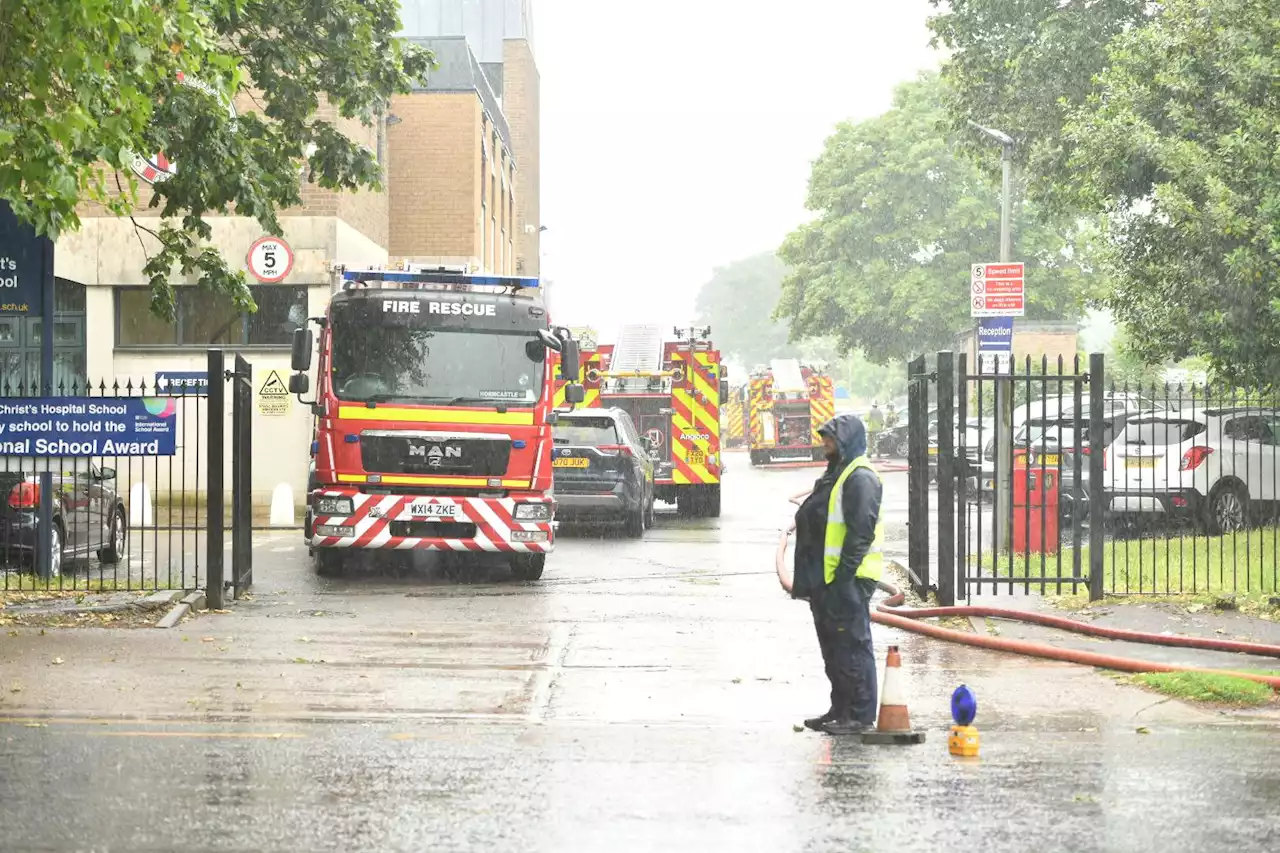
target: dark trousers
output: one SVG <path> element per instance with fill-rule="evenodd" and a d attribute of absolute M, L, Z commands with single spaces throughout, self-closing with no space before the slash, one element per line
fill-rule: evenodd
<path fill-rule="evenodd" d="M 811 598 L 810 604 L 827 676 L 831 684 L 831 706 L 839 718 L 850 718 L 869 725 L 874 723 L 878 714 L 876 668 L 871 634 L 870 603 L 876 587 L 875 581 L 856 577 L 852 582 L 835 582 L 823 588 Z"/>

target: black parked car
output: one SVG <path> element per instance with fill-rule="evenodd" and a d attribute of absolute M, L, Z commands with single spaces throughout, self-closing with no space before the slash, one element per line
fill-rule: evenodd
<path fill-rule="evenodd" d="M 120 562 L 126 549 L 128 516 L 123 501 L 116 492 L 116 471 L 82 459 L 51 460 L 53 495 L 53 543 L 50 565 L 53 575 L 61 574 L 64 559 L 83 558 L 95 555 L 104 563 Z M 30 458 L 0 457 L 0 514 L 4 515 L 0 529 L 0 559 L 4 562 L 32 562 L 38 544 L 41 470 L 44 464 Z M 58 470 L 59 463 L 71 470 Z"/>
<path fill-rule="evenodd" d="M 620 408 L 579 410 L 561 414 L 553 429 L 554 443 L 552 456 L 557 519 L 592 521 L 619 520 L 624 521 L 628 536 L 639 538 L 654 522 L 654 465 L 648 440 L 639 436 L 629 415 Z"/>

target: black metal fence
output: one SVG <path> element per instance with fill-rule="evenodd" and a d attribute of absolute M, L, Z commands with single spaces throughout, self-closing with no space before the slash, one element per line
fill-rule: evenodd
<path fill-rule="evenodd" d="M 205 423 L 209 417 L 207 399 L 194 392 L 159 393 L 145 378 L 80 383 L 59 383 L 53 390 L 56 397 L 107 401 L 116 398 L 157 398 L 171 401 L 176 411 L 176 452 L 171 456 L 66 456 L 0 455 L 0 591 L 77 591 L 192 589 L 203 586 L 201 555 L 206 524 L 206 470 Z M 51 503 L 56 536 L 47 570 L 41 571 L 38 529 L 42 475 L 48 472 L 54 494 Z M 7 403 L 41 396 L 38 385 L 0 383 L 0 399 Z M 21 437 L 2 436 L 18 444 L 3 443 L 5 450 L 19 449 Z"/>
<path fill-rule="evenodd" d="M 1103 472 L 1097 493 L 1104 502 L 1107 539 L 1102 557 L 1107 591 L 1118 594 L 1192 594 L 1221 592 L 1280 595 L 1280 396 L 1275 390 L 1227 388 L 1202 385 L 1122 384 L 1107 395 L 1118 403 L 1105 414 L 1106 447 L 1102 457 Z"/>
<path fill-rule="evenodd" d="M 1106 383 L 1104 357 L 1022 360 L 972 369 L 966 356 L 939 353 L 936 374 L 923 375 L 923 362 L 912 366 L 912 382 L 936 382 L 938 408 L 925 436 L 912 429 L 910 558 L 913 574 L 928 580 L 933 563 L 940 601 L 986 593 L 1069 593 L 1147 595 L 1235 593 L 1269 596 L 1280 595 L 1280 393 L 1195 385 L 1117 385 Z M 918 484 L 937 474 L 937 530 L 917 525 L 930 512 L 928 491 Z"/>

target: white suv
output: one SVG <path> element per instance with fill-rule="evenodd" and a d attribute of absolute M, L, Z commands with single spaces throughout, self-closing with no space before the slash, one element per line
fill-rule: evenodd
<path fill-rule="evenodd" d="M 1156 514 L 1187 518 L 1200 522 L 1212 534 L 1244 529 L 1263 507 L 1275 508 L 1280 493 L 1280 410 L 1257 408 L 1215 408 L 1143 413 L 1129 419 L 1123 432 L 1107 450 L 1103 481 L 1106 503 L 1112 513 L 1127 515 Z"/>

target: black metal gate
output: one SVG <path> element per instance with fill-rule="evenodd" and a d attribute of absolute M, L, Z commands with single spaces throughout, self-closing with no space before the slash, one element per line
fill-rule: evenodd
<path fill-rule="evenodd" d="M 1106 446 L 1102 419 L 1105 407 L 1101 356 L 1094 356 L 1088 373 L 1081 370 L 1079 356 L 1069 368 L 1060 357 L 1053 369 L 1047 358 L 1002 366 L 982 365 L 971 373 L 967 355 L 944 352 L 937 355 L 937 427 L 929 424 L 927 405 L 916 388 L 927 387 L 922 358 L 910 367 L 911 443 L 910 505 L 912 582 L 928 586 L 929 547 L 928 526 L 917 530 L 918 518 L 929 510 L 928 490 L 919 486 L 933 468 L 937 476 L 937 591 L 939 603 L 946 606 L 975 594 L 1075 593 L 1084 585 L 1093 599 L 1102 598 L 1103 500 L 1090 500 L 1090 482 L 1101 496 L 1103 456 L 1089 450 Z"/>
<path fill-rule="evenodd" d="M 921 356 L 908 364 L 908 571 L 912 588 L 919 597 L 926 597 L 930 586 L 930 521 L 930 467 L 928 434 L 929 386 L 933 378 L 926 371 L 925 357 Z"/>
<path fill-rule="evenodd" d="M 231 523 L 232 581 L 225 581 L 225 536 L 226 512 L 224 492 L 225 436 L 224 417 L 210 416 L 208 428 L 208 479 L 207 598 L 209 607 L 215 609 L 223 607 L 226 589 L 231 588 L 235 598 L 241 597 L 252 584 L 252 367 L 242 356 L 236 355 L 232 372 L 225 369 L 225 352 L 211 348 L 208 353 L 209 411 L 220 414 L 226 411 L 226 385 L 230 383 L 232 403 L 232 449 L 231 456 L 232 494 Z"/>

